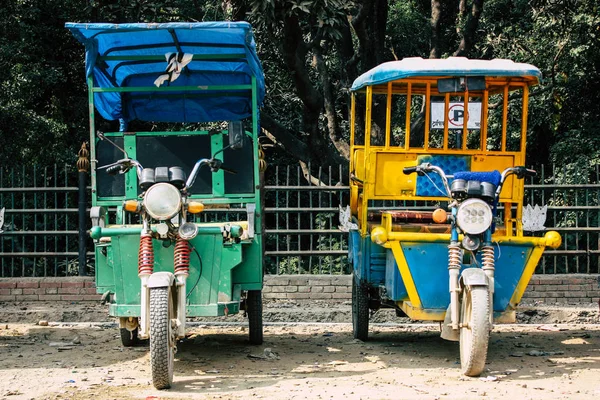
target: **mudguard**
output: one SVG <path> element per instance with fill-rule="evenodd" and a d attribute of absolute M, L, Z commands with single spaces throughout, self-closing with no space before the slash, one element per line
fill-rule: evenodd
<path fill-rule="evenodd" d="M 172 286 L 175 280 L 174 274 L 170 272 L 163 271 L 161 272 L 157 272 L 152 274 L 149 278 L 147 284 L 147 288 L 167 287 Z"/>
<path fill-rule="evenodd" d="M 488 286 L 488 281 L 484 271 L 479 268 L 468 268 L 463 270 L 459 279 L 459 283 L 461 287 L 470 286 Z"/>

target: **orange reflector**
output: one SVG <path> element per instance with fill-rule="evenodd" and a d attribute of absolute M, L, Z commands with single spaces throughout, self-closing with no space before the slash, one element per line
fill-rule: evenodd
<path fill-rule="evenodd" d="M 441 209 L 437 209 L 433 212 L 432 217 L 434 222 L 437 223 L 446 223 L 447 221 L 447 213 L 445 210 Z"/>
<path fill-rule="evenodd" d="M 136 200 L 126 200 L 128 201 L 124 201 L 123 205 L 125 210 L 131 212 L 139 212 L 140 206 L 139 202 Z"/>
<path fill-rule="evenodd" d="M 194 201 L 187 203 L 188 208 L 188 212 L 194 214 L 202 212 L 204 209 L 204 204 L 199 202 L 192 202 Z"/>

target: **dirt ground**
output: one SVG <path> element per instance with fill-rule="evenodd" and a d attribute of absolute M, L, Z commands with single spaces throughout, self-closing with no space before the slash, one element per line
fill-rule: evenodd
<path fill-rule="evenodd" d="M 104 308 L 92 306 L 63 307 L 59 310 L 39 305 L 0 305 L 0 348 L 0 399 L 248 399 L 472 399 L 591 399 L 600 396 L 600 328 L 597 309 L 532 309 L 520 314 L 520 319 L 536 323 L 496 326 L 491 336 L 487 367 L 480 378 L 467 378 L 460 374 L 458 343 L 440 340 L 438 324 L 388 324 L 392 314 L 377 313 L 373 320 L 386 322 L 372 324 L 369 342 L 354 341 L 347 319 L 349 305 L 321 305 L 313 314 L 326 321 L 307 323 L 296 322 L 282 323 L 283 319 L 294 320 L 294 315 L 307 309 L 301 305 L 265 306 L 265 328 L 265 343 L 261 346 L 250 346 L 242 316 L 220 320 L 224 325 L 200 321 L 189 328 L 187 337 L 179 344 L 175 365 L 175 382 L 170 390 L 156 391 L 150 381 L 149 351 L 147 342 L 132 348 L 122 348 L 115 322 L 106 318 Z M 39 326 L 33 320 L 45 314 L 56 318 L 106 322 L 50 322 L 48 326 Z"/>

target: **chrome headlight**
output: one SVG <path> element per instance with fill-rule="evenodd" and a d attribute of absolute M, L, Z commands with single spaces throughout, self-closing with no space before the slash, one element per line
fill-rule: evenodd
<path fill-rule="evenodd" d="M 182 202 L 181 194 L 177 188 L 171 184 L 162 182 L 155 184 L 148 189 L 145 194 L 143 203 L 146 211 L 154 219 L 162 221 L 168 220 L 175 216 L 180 211 Z"/>
<path fill-rule="evenodd" d="M 492 222 L 492 212 L 490 206 L 482 200 L 473 198 L 465 201 L 459 206 L 457 213 L 456 221 L 459 227 L 464 233 L 471 234 L 478 234 L 482 233 L 488 229 Z"/>

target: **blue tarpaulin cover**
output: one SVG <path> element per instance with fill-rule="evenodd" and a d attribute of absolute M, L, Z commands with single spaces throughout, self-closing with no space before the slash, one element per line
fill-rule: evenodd
<path fill-rule="evenodd" d="M 443 77 L 464 76 L 521 77 L 528 79 L 533 84 L 537 84 L 541 79 L 541 73 L 538 68 L 530 64 L 518 63 L 505 59 L 483 60 L 469 59 L 462 57 L 450 57 L 446 59 L 424 59 L 420 57 L 412 57 L 396 61 L 386 62 L 360 75 L 353 83 L 351 90 L 356 91 L 368 86 L 381 84 L 396 80 L 412 77 L 432 76 Z"/>
<path fill-rule="evenodd" d="M 250 85 L 252 76 L 256 78 L 258 106 L 262 104 L 265 92 L 264 76 L 261 64 L 257 56 L 255 42 L 250 24 L 246 22 L 203 22 L 199 23 L 142 23 L 120 24 L 98 23 L 66 23 L 66 27 L 86 47 L 86 74 L 94 78 L 94 86 L 102 88 L 135 87 L 157 88 L 153 83 L 167 68 L 166 53 L 180 53 L 204 56 L 217 55 L 206 59 L 194 58 L 182 71 L 175 81 L 164 83 L 161 87 L 197 86 L 201 90 L 187 91 L 146 91 L 121 93 L 115 92 L 95 93 L 94 101 L 97 110 L 105 119 L 130 121 L 135 120 L 165 122 L 202 122 L 240 120 L 252 114 L 252 98 L 250 90 L 210 91 L 206 86 L 231 85 Z M 126 59 L 112 60 L 101 60 L 99 56 L 120 56 Z M 148 56 L 154 56 L 154 60 L 140 60 Z"/>

